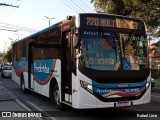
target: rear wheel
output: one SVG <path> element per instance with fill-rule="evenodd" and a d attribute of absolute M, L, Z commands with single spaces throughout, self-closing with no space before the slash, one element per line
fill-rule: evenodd
<path fill-rule="evenodd" d="M 27 93 L 27 89 L 25 87 L 24 78 L 25 77 L 21 76 L 21 91 L 22 89 L 23 93 Z"/>

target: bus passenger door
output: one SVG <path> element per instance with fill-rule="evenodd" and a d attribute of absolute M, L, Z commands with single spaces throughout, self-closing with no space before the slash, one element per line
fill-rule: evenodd
<path fill-rule="evenodd" d="M 30 43 L 29 46 L 29 50 L 28 54 L 29 52 L 28 57 L 29 55 L 28 60 L 28 88 L 32 90 L 34 90 L 34 86 L 33 73 L 33 55 L 34 47 L 33 43 Z"/>
<path fill-rule="evenodd" d="M 65 101 L 65 94 L 71 95 L 71 93 L 72 87 L 71 89 L 72 79 L 71 75 L 72 71 L 72 66 L 71 68 L 72 64 L 71 51 L 71 32 L 64 32 L 62 36 L 62 45 L 61 60 L 61 70 L 62 70 L 61 72 L 62 76 L 61 74 L 62 78 L 61 80 L 62 86 L 61 88 L 62 92 L 62 101 Z"/>

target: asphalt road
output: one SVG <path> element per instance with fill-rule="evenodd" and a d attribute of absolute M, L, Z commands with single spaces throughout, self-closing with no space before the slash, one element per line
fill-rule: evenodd
<path fill-rule="evenodd" d="M 152 89 L 151 102 L 151 103 L 143 105 L 129 107 L 127 108 L 122 108 L 114 109 L 116 108 L 110 109 L 95 109 L 79 110 L 73 109 L 69 107 L 68 108 L 66 111 L 58 111 L 55 107 L 53 103 L 50 99 L 40 95 L 33 92 L 31 92 L 28 94 L 23 94 L 21 90 L 19 85 L 9 78 L 0 78 L 0 82 L 2 82 L 6 88 L 12 92 L 22 103 L 30 109 L 34 111 L 42 111 L 45 117 L 46 116 L 50 116 L 50 118 L 45 118 L 43 119 L 62 120 L 74 120 L 76 117 L 76 120 L 112 120 L 116 119 L 121 120 L 127 119 L 132 120 L 139 119 L 152 120 L 156 120 L 160 119 L 160 86 Z M 155 115 L 159 116 L 158 118 L 154 118 Z M 146 118 L 145 116 L 146 114 Z"/>

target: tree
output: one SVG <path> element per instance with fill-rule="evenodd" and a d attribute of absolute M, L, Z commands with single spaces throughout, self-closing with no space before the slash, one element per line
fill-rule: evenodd
<path fill-rule="evenodd" d="M 157 28 L 159 24 L 160 18 L 160 1 L 158 0 L 91 0 L 91 3 L 93 3 L 97 12 L 100 13 L 119 14 L 117 15 L 131 16 L 131 17 L 140 19 L 144 21 L 147 25 L 147 27 L 150 32 L 150 33 L 154 33 Z"/>
<path fill-rule="evenodd" d="M 6 53 L 5 53 L 3 57 L 5 61 L 9 62 L 10 64 L 12 61 L 12 49 L 13 48 L 9 47 Z"/>
<path fill-rule="evenodd" d="M 3 58 L 5 61 L 11 63 L 12 61 L 12 47 L 13 43 L 17 40 L 10 39 L 12 40 L 11 43 L 11 44 L 8 48 L 7 52 L 5 54 L 4 52 Z"/>
<path fill-rule="evenodd" d="M 108 13 L 122 15 L 126 15 L 130 13 L 127 13 L 131 11 L 128 9 L 128 11 L 125 7 L 125 3 L 121 0 L 91 0 L 91 3 L 94 3 L 94 5 L 96 9 L 97 12 L 100 13 Z"/>

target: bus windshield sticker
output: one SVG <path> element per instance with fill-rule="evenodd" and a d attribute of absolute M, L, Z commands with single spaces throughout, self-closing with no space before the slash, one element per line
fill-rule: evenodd
<path fill-rule="evenodd" d="M 123 60 L 122 62 L 123 66 L 122 64 L 123 67 L 123 70 L 131 70 L 131 65 L 129 60 Z"/>

